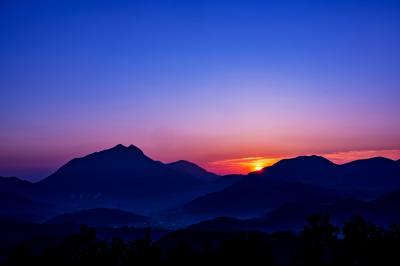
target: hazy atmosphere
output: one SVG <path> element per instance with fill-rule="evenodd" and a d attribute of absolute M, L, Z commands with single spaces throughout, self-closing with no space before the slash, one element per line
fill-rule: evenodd
<path fill-rule="evenodd" d="M 400 147 L 400 74 L 400 4 L 396 1 L 205 1 L 0 1 L 0 30 L 2 34 L 0 45 L 0 171 L 3 175 L 16 176 L 32 180 L 43 178 L 71 159 L 119 144 L 134 144 L 156 159 L 169 162 L 185 158 L 218 173 L 245 173 L 251 171 L 257 159 L 264 166 L 283 158 L 309 154 L 330 155 L 337 163 L 378 155 L 398 159 Z"/>

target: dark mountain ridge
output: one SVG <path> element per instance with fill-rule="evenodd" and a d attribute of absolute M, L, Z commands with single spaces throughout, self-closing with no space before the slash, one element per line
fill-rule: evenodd
<path fill-rule="evenodd" d="M 206 193 L 219 190 L 233 183 L 237 179 L 226 179 L 209 172 L 194 164 L 186 161 L 181 161 L 171 164 L 166 164 L 153 160 L 147 156 L 138 148 L 132 145 L 126 146 L 119 144 L 112 148 L 90 154 L 80 158 L 73 159 L 46 178 L 36 183 L 31 183 L 14 178 L 0 179 L 0 190 L 18 193 L 33 201 L 51 202 L 58 207 L 60 213 L 82 209 L 87 209 L 100 207 L 115 208 L 141 213 L 152 214 L 184 203 Z"/>
<path fill-rule="evenodd" d="M 0 190 L 14 193 L 34 202 L 52 202 L 52 206 L 57 206 L 60 213 L 93 208 L 114 208 L 151 215 L 173 208 L 174 217 L 181 215 L 186 217 L 205 218 L 226 215 L 237 217 L 254 217 L 276 208 L 285 203 L 303 203 L 308 204 L 314 202 L 330 204 L 336 201 L 359 196 L 353 191 L 361 191 L 373 197 L 400 188 L 400 164 L 396 161 L 380 157 L 355 161 L 341 165 L 337 165 L 320 156 L 303 156 L 282 160 L 260 171 L 250 173 L 246 176 L 238 175 L 219 176 L 209 172 L 194 164 L 183 160 L 168 164 L 153 160 L 147 156 L 138 148 L 132 145 L 127 147 L 119 144 L 113 148 L 90 154 L 81 158 L 73 159 L 48 177 L 37 183 L 32 183 L 14 178 L 0 178 Z"/>
<path fill-rule="evenodd" d="M 47 198 L 56 199 L 57 203 L 61 201 L 73 206 L 84 208 L 89 208 L 98 206 L 123 208 L 129 210 L 142 210 L 153 211 L 177 205 L 211 190 L 208 182 L 183 172 L 175 170 L 159 161 L 155 161 L 148 157 L 138 148 L 132 145 L 126 147 L 120 144 L 112 148 L 91 154 L 81 158 L 73 159 L 54 173 L 36 184 L 36 196 L 41 197 L 42 194 Z"/>
<path fill-rule="evenodd" d="M 201 180 L 211 181 L 215 181 L 219 179 L 221 177 L 220 176 L 213 173 L 209 172 L 195 164 L 191 162 L 184 160 L 180 160 L 178 161 L 166 164 L 168 167 L 176 171 L 180 171 L 181 172 L 186 173 Z"/>
<path fill-rule="evenodd" d="M 312 155 L 314 156 L 302 156 L 290 159 L 285 159 L 278 162 L 272 166 L 264 169 L 258 172 L 254 172 L 249 175 L 259 176 L 267 179 L 270 183 L 300 182 L 308 183 L 342 190 L 344 186 L 350 189 L 370 190 L 375 189 L 378 195 L 389 192 L 394 187 L 400 187 L 400 168 L 396 161 L 382 157 L 375 157 L 367 159 L 358 160 L 339 165 L 332 162 L 323 157 Z"/>
<path fill-rule="evenodd" d="M 258 218 L 246 219 L 240 219 L 228 217 L 219 217 L 214 219 L 206 220 L 196 224 L 189 226 L 189 229 L 204 230 L 258 230 L 270 232 L 284 230 L 299 230 L 305 225 L 307 216 L 320 213 L 325 214 L 329 214 L 333 223 L 339 225 L 350 218 L 358 215 L 373 223 L 383 226 L 388 226 L 394 223 L 400 223 L 400 192 L 393 192 L 371 201 L 352 200 L 352 199 L 341 200 L 331 204 L 321 204 L 316 202 L 300 203 L 286 203 L 281 206 Z"/>
<path fill-rule="evenodd" d="M 31 189 L 33 187 L 34 183 L 24 180 L 22 180 L 16 177 L 0 177 L 0 191 L 7 191 L 20 192 Z"/>
<path fill-rule="evenodd" d="M 271 166 L 257 172 L 253 172 L 221 191 L 202 196 L 185 205 L 181 210 L 186 216 L 201 217 L 229 216 L 240 217 L 247 214 L 259 215 L 263 207 L 265 212 L 288 202 L 310 202 L 313 194 L 315 202 L 326 203 L 341 199 L 353 197 L 358 198 L 363 195 L 373 198 L 400 188 L 400 165 L 395 161 L 380 157 L 354 161 L 341 165 L 335 164 L 325 158 L 313 155 L 315 156 L 302 156 L 290 159 L 284 159 Z M 292 184 L 303 184 L 295 188 Z M 311 189 L 314 185 L 319 188 Z"/>
<path fill-rule="evenodd" d="M 44 220 L 47 215 L 56 214 L 55 206 L 44 202 L 33 200 L 30 198 L 12 191 L 6 191 L 4 190 L 0 192 L 0 218 L 7 219 L 22 221 L 29 221 L 40 222 Z"/>
<path fill-rule="evenodd" d="M 185 215 L 194 217 L 195 220 L 218 216 L 249 217 L 257 216 L 275 208 L 286 202 L 310 202 L 331 203 L 351 196 L 335 190 L 313 185 L 301 183 L 295 183 L 275 184 L 273 185 L 247 182 L 242 186 L 231 186 L 219 192 L 212 193 L 198 198 L 185 205 L 179 211 Z"/>

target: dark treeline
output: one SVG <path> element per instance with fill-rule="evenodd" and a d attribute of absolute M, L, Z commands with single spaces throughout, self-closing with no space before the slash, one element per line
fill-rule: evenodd
<path fill-rule="evenodd" d="M 259 232 L 238 232 L 227 239 L 217 240 L 212 237 L 213 232 L 205 231 L 199 233 L 204 235 L 211 234 L 210 241 L 205 241 L 199 246 L 187 241 L 180 241 L 176 245 L 167 247 L 162 244 L 162 239 L 156 243 L 152 241 L 149 230 L 143 239 L 127 242 L 118 239 L 104 240 L 97 239 L 95 230 L 82 225 L 80 231 L 63 240 L 53 244 L 38 253 L 34 244 L 20 244 L 10 253 L 7 265 L 61 265 L 83 265 L 158 265 L 162 266 L 221 265 L 304 265 L 311 266 L 336 265 L 340 266 L 353 265 L 400 265 L 400 225 L 395 225 L 385 228 L 366 222 L 362 217 L 355 217 L 345 222 L 340 228 L 331 224 L 328 215 L 313 215 L 308 218 L 308 223 L 299 234 L 289 233 L 283 233 L 267 234 Z M 294 248 L 290 248 L 285 242 L 294 244 Z M 184 229 L 181 234 L 186 234 Z"/>

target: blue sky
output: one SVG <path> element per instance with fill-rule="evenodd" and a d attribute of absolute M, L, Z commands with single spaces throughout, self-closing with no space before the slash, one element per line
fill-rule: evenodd
<path fill-rule="evenodd" d="M 400 104 L 400 5 L 398 1 L 218 1 L 1 1 L 0 6 L 0 107 L 0 175 L 38 176 L 47 174 L 72 157 L 120 143 L 139 145 L 152 156 L 165 161 L 184 158 L 201 163 L 245 157 L 281 157 L 299 154 L 394 149 L 400 148 Z"/>

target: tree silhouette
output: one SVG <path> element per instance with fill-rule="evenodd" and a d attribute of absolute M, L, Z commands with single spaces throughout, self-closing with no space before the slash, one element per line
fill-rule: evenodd
<path fill-rule="evenodd" d="M 275 265 L 275 261 L 273 257 L 270 249 L 264 240 L 260 233 L 253 232 L 253 233 L 242 234 L 235 237 L 235 238 L 223 241 L 220 246 L 215 253 L 215 260 L 218 265 Z"/>
<path fill-rule="evenodd" d="M 200 231 L 195 234 L 202 234 L 202 239 L 209 239 L 196 244 L 196 237 L 189 231 L 182 230 L 178 237 L 182 240 L 168 246 L 159 245 L 152 240 L 150 228 L 146 230 L 143 238 L 128 242 L 115 238 L 107 240 L 97 239 L 95 230 L 82 225 L 79 231 L 62 240 L 53 241 L 45 248 L 40 250 L 33 240 L 29 242 L 24 242 L 16 246 L 9 255 L 7 266 L 33 265 L 48 266 L 68 266 L 72 265 L 83 266 L 100 266 L 104 265 L 127 266 L 192 266 L 237 265 L 252 266 L 285 265 L 296 266 L 301 265 L 314 266 L 352 266 L 359 265 L 366 266 L 375 265 L 394 266 L 400 265 L 400 225 L 394 224 L 386 229 L 365 221 L 361 216 L 356 216 L 346 221 L 340 229 L 331 224 L 328 214 L 318 214 L 308 217 L 306 224 L 300 234 L 286 233 L 267 234 L 260 232 L 254 232 L 232 231 L 228 238 L 224 231 L 219 238 L 217 232 Z M 294 258 L 282 260 L 282 256 Z"/>
<path fill-rule="evenodd" d="M 315 214 L 317 215 L 312 215 L 307 218 L 308 224 L 303 229 L 301 233 L 300 244 L 296 264 L 301 265 L 314 266 L 330 265 L 334 263 L 337 255 L 337 234 L 339 229 L 330 223 L 330 216 L 327 214 Z"/>
<path fill-rule="evenodd" d="M 382 229 L 372 224 L 368 223 L 360 216 L 356 216 L 351 219 L 345 222 L 342 230 L 344 237 L 343 242 L 343 246 L 342 263 L 346 265 L 375 265 L 379 260 L 376 255 L 380 247 L 377 245 L 380 241 L 382 239 L 383 233 Z"/>

